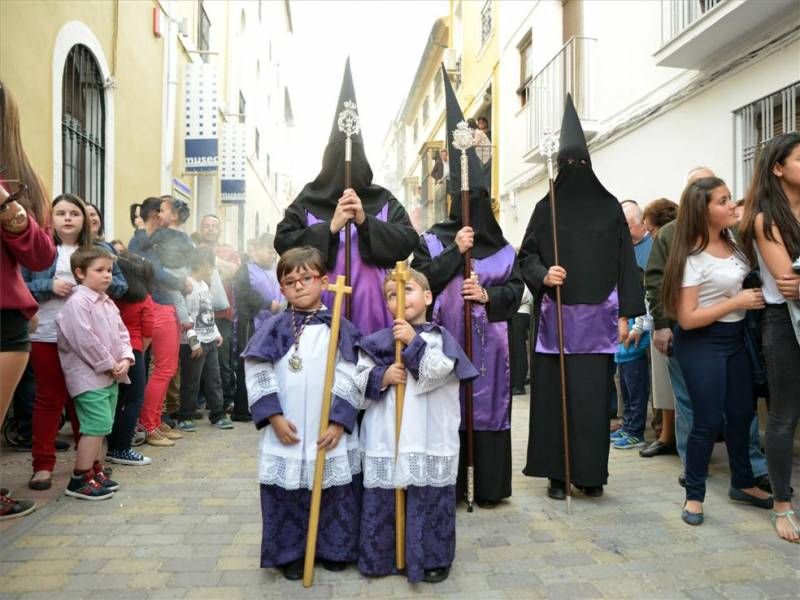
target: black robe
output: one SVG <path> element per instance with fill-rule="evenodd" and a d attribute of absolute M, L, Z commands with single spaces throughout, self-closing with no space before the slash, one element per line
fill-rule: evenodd
<path fill-rule="evenodd" d="M 417 245 L 418 237 L 403 206 L 392 196 L 388 200 L 388 214 L 385 222 L 367 213 L 365 223 L 356 227 L 358 232 L 358 252 L 364 262 L 384 268 L 394 267 L 397 260 L 407 259 Z M 289 249 L 306 245 L 315 247 L 321 252 L 329 269 L 333 267 L 338 251 L 340 236 L 329 231 L 330 216 L 325 220 L 325 215 L 314 215 L 324 221 L 308 227 L 307 222 L 306 208 L 302 203 L 294 202 L 286 209 L 283 220 L 278 224 L 275 239 L 275 247 L 279 254 Z M 337 197 L 330 201 L 335 204 Z"/>
<path fill-rule="evenodd" d="M 549 268 L 553 264 L 549 204 L 547 199 L 536 207 L 522 245 L 520 255 L 522 276 L 535 298 L 536 307 L 532 345 L 530 422 L 527 463 L 523 471 L 525 475 L 565 480 L 564 467 L 559 355 L 535 352 L 541 302 L 545 293 L 553 295 L 553 289 L 544 286 L 543 280 Z M 632 317 L 645 313 L 644 297 L 629 231 L 621 209 L 615 199 L 607 211 L 618 216 L 607 221 L 601 230 L 596 230 L 597 221 L 584 222 L 566 219 L 559 222 L 559 250 L 569 243 L 570 251 L 560 253 L 561 264 L 568 272 L 562 295 L 565 304 L 600 304 L 616 286 L 619 297 L 620 316 Z M 608 479 L 609 429 L 610 414 L 609 399 L 615 369 L 614 354 L 567 354 L 565 358 L 571 473 L 572 484 L 583 487 L 605 485 Z M 567 288 L 577 273 L 585 273 L 571 294 Z M 605 276 L 609 265 L 616 265 L 612 281 Z M 591 270 L 593 261 L 602 261 L 606 264 L 594 271 L 594 278 Z"/>

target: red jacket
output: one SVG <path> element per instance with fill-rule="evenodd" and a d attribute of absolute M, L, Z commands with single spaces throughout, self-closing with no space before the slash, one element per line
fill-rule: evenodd
<path fill-rule="evenodd" d="M 143 338 L 152 338 L 153 334 L 153 302 L 149 293 L 144 300 L 137 302 L 128 302 L 121 300 L 115 301 L 120 312 L 120 316 L 130 335 L 130 341 L 132 349 L 143 352 Z"/>
<path fill-rule="evenodd" d="M 38 305 L 23 280 L 19 270 L 19 264 L 32 271 L 41 271 L 49 268 L 56 259 L 56 250 L 52 236 L 44 229 L 40 227 L 33 217 L 29 215 L 28 224 L 25 230 L 17 234 L 11 233 L 0 226 L 0 309 L 17 309 L 28 319 L 32 318 L 38 310 Z"/>

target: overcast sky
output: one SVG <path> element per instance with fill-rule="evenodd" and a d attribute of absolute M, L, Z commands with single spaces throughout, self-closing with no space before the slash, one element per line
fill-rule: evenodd
<path fill-rule="evenodd" d="M 387 130 L 408 92 L 434 21 L 449 12 L 448 0 L 372 1 L 332 1 L 296 0 L 291 3 L 296 53 L 291 78 L 292 103 L 296 122 L 293 153 L 296 157 L 294 177 L 296 191 L 317 175 L 334 116 L 346 57 L 350 58 L 366 150 L 377 183 L 381 183 L 378 172 L 381 145 Z"/>

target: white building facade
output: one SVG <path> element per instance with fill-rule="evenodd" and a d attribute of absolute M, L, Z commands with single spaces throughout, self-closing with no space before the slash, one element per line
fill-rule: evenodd
<path fill-rule="evenodd" d="M 744 196 L 759 145 L 778 133 L 796 130 L 800 122 L 800 9 L 794 0 L 691 0 L 635 1 L 601 0 L 541 0 L 537 2 L 504 3 L 500 24 L 501 66 L 501 129 L 505 132 L 500 170 L 501 192 L 500 221 L 507 238 L 514 244 L 520 243 L 535 203 L 547 194 L 546 171 L 537 147 L 542 129 L 559 129 L 565 93 L 572 93 L 589 141 L 594 170 L 606 187 L 620 199 L 634 199 L 642 205 L 662 196 L 678 202 L 688 170 L 698 165 L 708 166 L 727 182 L 736 198 Z"/>

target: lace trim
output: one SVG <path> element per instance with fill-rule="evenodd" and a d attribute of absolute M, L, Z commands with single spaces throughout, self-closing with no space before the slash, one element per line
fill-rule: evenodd
<path fill-rule="evenodd" d="M 313 486 L 313 480 L 316 461 L 307 461 L 300 459 L 287 458 L 269 454 L 262 457 L 259 469 L 259 480 L 262 485 L 275 485 L 288 490 L 306 489 L 311 490 Z M 352 476 L 361 473 L 360 449 L 350 449 L 347 454 L 326 459 L 323 471 L 323 489 L 336 486 L 346 485 L 352 482 Z"/>
<path fill-rule="evenodd" d="M 426 348 L 420 361 L 417 384 L 417 393 L 425 393 L 431 391 L 443 385 L 451 374 L 455 365 L 452 360 L 446 357 L 441 351 L 441 347 L 429 343 Z M 432 373 L 437 374 L 442 371 L 445 364 L 449 363 L 450 368 L 446 370 L 442 376 L 438 377 L 430 377 Z"/>
<path fill-rule="evenodd" d="M 396 472 L 394 458 L 388 457 L 380 457 L 364 456 L 363 460 L 364 478 L 364 487 L 373 488 L 393 489 L 397 487 L 407 487 L 408 485 L 442 487 L 456 484 L 458 468 L 458 456 L 436 456 L 423 453 L 405 453 L 398 456 Z"/>
<path fill-rule="evenodd" d="M 271 366 L 264 364 L 258 366 L 249 373 L 246 374 L 246 380 L 248 391 L 248 398 L 251 405 L 267 395 L 273 394 L 277 394 L 279 390 L 276 376 Z"/>
<path fill-rule="evenodd" d="M 353 380 L 353 385 L 357 388 L 361 398 L 365 400 L 365 395 L 369 380 L 370 375 L 374 366 L 368 367 L 361 365 L 357 368 L 359 369 Z"/>
<path fill-rule="evenodd" d="M 339 373 L 334 382 L 333 390 L 333 394 L 347 401 L 353 408 L 360 409 L 363 395 L 355 381 L 351 377 L 343 376 Z"/>

